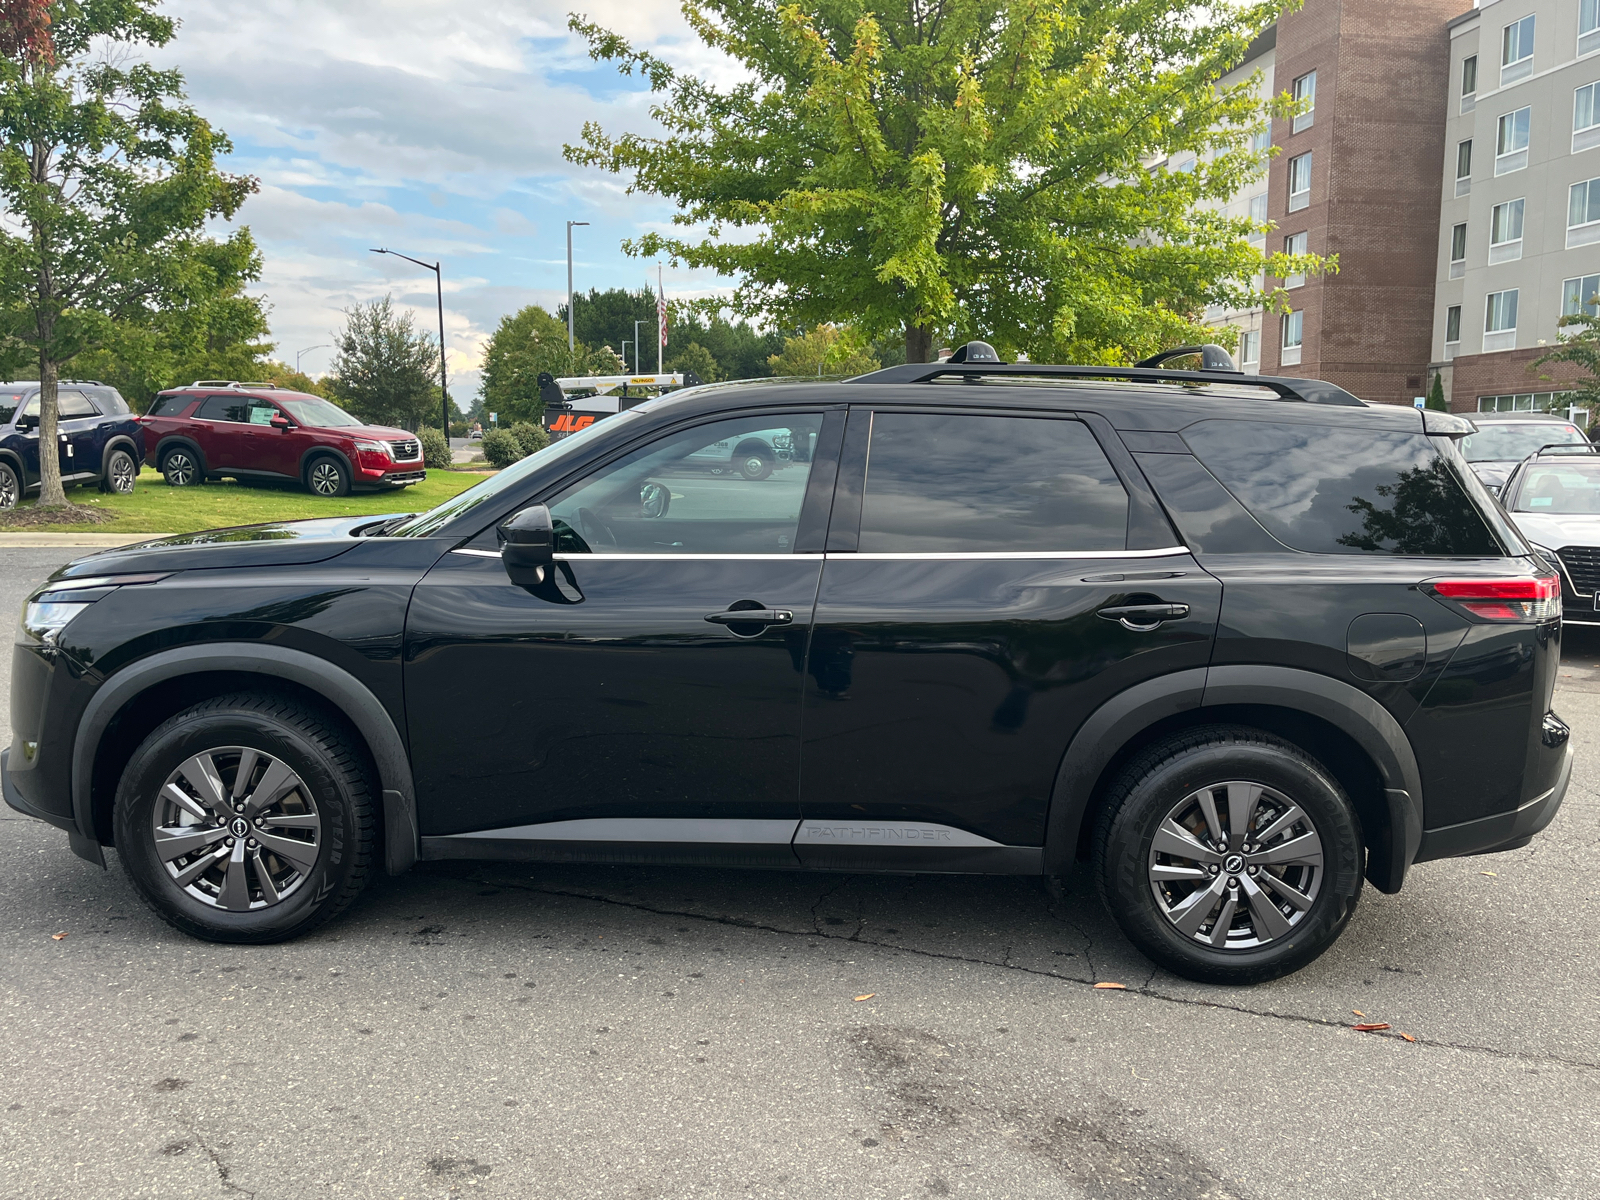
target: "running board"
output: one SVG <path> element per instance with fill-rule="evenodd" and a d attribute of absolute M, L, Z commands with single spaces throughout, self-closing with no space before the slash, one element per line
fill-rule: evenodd
<path fill-rule="evenodd" d="M 508 861 L 633 863 L 739 866 L 794 867 L 844 871 L 1039 874 L 1043 868 L 1043 847 L 1008 846 L 959 829 L 936 823 L 803 820 L 668 818 L 593 818 L 550 822 L 420 838 L 422 860 L 481 859 Z"/>

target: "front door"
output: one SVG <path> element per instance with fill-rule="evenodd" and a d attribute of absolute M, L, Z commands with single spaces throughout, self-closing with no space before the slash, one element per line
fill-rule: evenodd
<path fill-rule="evenodd" d="M 85 394 L 75 389 L 61 388 L 58 392 L 58 447 L 63 478 L 99 474 L 101 470 L 99 447 L 101 437 L 98 427 L 103 419 Z"/>
<path fill-rule="evenodd" d="M 208 396 L 197 409 L 194 417 L 196 434 L 208 471 L 238 467 L 246 464 L 248 398 L 235 393 Z"/>
<path fill-rule="evenodd" d="M 532 591 L 512 584 L 500 563 L 493 530 L 442 560 L 417 587 L 408 615 L 405 654 L 408 716 L 424 856 L 615 857 L 628 860 L 795 863 L 790 845 L 798 820 L 801 671 L 822 562 L 820 534 L 831 489 L 831 472 L 808 489 L 813 464 L 785 462 L 759 481 L 709 472 L 694 456 L 708 444 L 774 426 L 774 416 L 719 420 L 668 433 L 596 471 L 548 500 L 558 535 L 555 575 Z M 823 426 L 819 412 L 781 417 L 785 426 L 810 436 Z M 801 526 L 819 530 L 815 547 L 800 545 Z"/>
<path fill-rule="evenodd" d="M 851 410 L 809 658 L 804 721 L 802 824 L 795 847 L 807 866 L 1037 872 L 1056 773 L 1074 732 L 1100 704 L 1145 678 L 1207 664 L 1222 590 L 1177 543 L 1145 488 L 1135 487 L 1136 504 L 1087 423 L 1065 415 Z"/>

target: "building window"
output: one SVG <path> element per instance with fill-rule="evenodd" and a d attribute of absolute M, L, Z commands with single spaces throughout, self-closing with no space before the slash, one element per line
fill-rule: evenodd
<path fill-rule="evenodd" d="M 1504 291 L 1491 293 L 1486 297 L 1486 317 L 1483 350 L 1489 352 L 1514 349 L 1516 344 L 1519 289 L 1509 289 Z"/>
<path fill-rule="evenodd" d="M 1449 361 L 1455 357 L 1459 347 L 1460 339 L 1461 305 L 1448 306 L 1446 313 L 1445 348 L 1444 358 Z"/>
<path fill-rule="evenodd" d="M 1314 121 L 1316 74 L 1314 71 L 1294 80 L 1292 86 L 1292 97 L 1297 102 L 1303 102 L 1307 105 L 1305 110 L 1292 118 L 1292 133 L 1297 133 L 1311 127 Z"/>
<path fill-rule="evenodd" d="M 1539 393 L 1478 397 L 1477 412 L 1508 412 L 1519 411 L 1548 412 L 1564 410 L 1570 401 L 1572 393 L 1543 392 Z"/>
<path fill-rule="evenodd" d="M 1240 363 L 1242 367 L 1259 366 L 1260 358 L 1260 332 L 1255 330 L 1249 330 L 1242 333 L 1240 339 Z"/>
<path fill-rule="evenodd" d="M 1453 226 L 1451 236 L 1449 278 L 1454 279 L 1464 276 L 1467 244 L 1467 224 L 1463 222 Z"/>
<path fill-rule="evenodd" d="M 1525 201 L 1521 198 L 1493 206 L 1491 217 L 1491 241 L 1488 262 L 1493 264 L 1516 260 L 1522 257 L 1523 220 Z"/>
<path fill-rule="evenodd" d="M 1288 166 L 1289 192 L 1288 211 L 1292 212 L 1306 208 L 1309 204 L 1311 184 L 1312 154 L 1308 153 L 1290 159 Z"/>
<path fill-rule="evenodd" d="M 1460 111 L 1464 113 L 1472 111 L 1475 106 L 1477 55 L 1472 55 L 1464 59 L 1462 67 L 1462 83 L 1461 90 Z M 1593 1 L 1600 4 L 1600 0 Z"/>
<path fill-rule="evenodd" d="M 1583 56 L 1600 48 L 1600 0 L 1580 0 L 1580 9 L 1579 32 L 1577 54 Z"/>
<path fill-rule="evenodd" d="M 1498 120 L 1495 165 L 1494 174 L 1498 176 L 1526 168 L 1528 161 L 1529 134 L 1531 122 L 1531 107 L 1525 107 L 1510 113 L 1500 116 Z"/>
<path fill-rule="evenodd" d="M 1302 355 L 1303 311 L 1293 311 L 1284 315 L 1281 319 L 1282 338 L 1281 342 L 1280 365 L 1296 365 L 1300 363 Z"/>
<path fill-rule="evenodd" d="M 1600 241 L 1600 177 L 1572 185 L 1569 191 L 1569 208 L 1566 247 L 1571 248 Z"/>
<path fill-rule="evenodd" d="M 1472 151 L 1472 139 L 1460 141 L 1457 147 L 1455 195 L 1459 197 L 1469 193 L 1471 189 Z"/>
<path fill-rule="evenodd" d="M 1258 130 L 1252 135 L 1251 144 L 1252 151 L 1263 152 L 1269 149 L 1271 145 L 1270 128 L 1263 128 Z"/>
<path fill-rule="evenodd" d="M 1563 280 L 1562 317 L 1579 316 L 1600 317 L 1600 275 L 1590 275 L 1585 277 Z"/>
<path fill-rule="evenodd" d="M 1307 234 L 1303 232 L 1287 236 L 1284 242 L 1284 254 L 1289 255 L 1303 255 L 1307 253 Z M 1284 281 L 1285 288 L 1296 288 L 1304 285 L 1306 277 L 1303 273 L 1287 275 Z"/>
<path fill-rule="evenodd" d="M 1600 145 L 1600 81 L 1575 89 L 1572 143 L 1572 152 L 1576 153 Z"/>
<path fill-rule="evenodd" d="M 1532 14 L 1503 28 L 1502 43 L 1502 62 L 1499 82 L 1502 87 L 1531 75 L 1533 70 L 1533 44 L 1535 24 L 1535 18 Z"/>

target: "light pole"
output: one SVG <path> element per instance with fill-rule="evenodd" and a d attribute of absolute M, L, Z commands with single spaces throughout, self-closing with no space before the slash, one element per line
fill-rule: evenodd
<path fill-rule="evenodd" d="M 576 226 L 589 226 L 588 222 L 573 221 L 567 220 L 566 226 L 568 281 L 568 315 L 567 319 L 569 343 L 569 357 L 574 351 L 573 278 L 572 230 Z"/>
<path fill-rule="evenodd" d="M 639 326 L 648 322 L 635 320 L 634 324 L 635 330 L 634 348 L 635 346 L 635 373 L 638 374 L 642 373 L 642 364 L 641 343 L 639 339 Z"/>
<path fill-rule="evenodd" d="M 320 344 L 297 351 L 295 369 L 298 374 L 300 370 L 301 359 L 304 353 L 321 348 L 329 348 L 331 344 Z"/>
<path fill-rule="evenodd" d="M 438 303 L 440 361 L 441 381 L 441 414 L 445 439 L 449 440 L 449 404 L 447 390 L 447 378 L 444 333 L 444 318 L 442 300 L 442 276 L 441 263 L 429 264 L 425 262 L 386 248 L 371 249 L 373 253 L 397 256 L 434 272 L 436 276 L 436 291 Z"/>

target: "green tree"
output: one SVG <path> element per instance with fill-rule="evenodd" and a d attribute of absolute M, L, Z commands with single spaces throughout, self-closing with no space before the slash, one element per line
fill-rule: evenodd
<path fill-rule="evenodd" d="M 1585 308 L 1578 314 L 1562 317 L 1558 323 L 1563 334 L 1557 344 L 1534 362 L 1533 367 L 1539 367 L 1551 363 L 1565 363 L 1577 368 L 1578 374 L 1568 392 L 1566 402 L 1588 410 L 1592 414 L 1600 413 L 1600 297 L 1584 297 Z"/>
<path fill-rule="evenodd" d="M 220 251 L 204 230 L 212 218 L 231 218 L 255 186 L 254 180 L 218 171 L 215 158 L 231 149 L 229 142 L 182 100 L 182 76 L 136 60 L 137 47 L 163 47 L 175 36 L 175 22 L 156 13 L 156 0 L 12 0 L 0 8 L 0 204 L 9 218 L 0 233 L 0 330 L 6 344 L 32 350 L 41 386 L 40 444 L 54 445 L 57 437 L 57 383 L 63 366 L 113 340 L 120 325 L 153 324 L 164 310 L 188 310 L 199 296 L 216 294 L 201 277 Z M 41 506 L 66 504 L 56 455 L 41 455 Z M 248 258 L 254 249 L 243 230 L 231 239 L 236 257 Z"/>
<path fill-rule="evenodd" d="M 785 341 L 783 350 L 769 359 L 770 372 L 776 376 L 856 375 L 878 369 L 880 363 L 870 355 L 859 332 L 849 328 L 825 324 Z"/>
<path fill-rule="evenodd" d="M 502 427 L 519 421 L 537 423 L 544 412 L 537 379 L 543 371 L 557 377 L 618 373 L 621 367 L 614 355 L 591 350 L 581 341 L 569 352 L 566 325 L 540 306 L 531 305 L 503 318 L 485 346 L 480 401 L 474 410 L 486 422 L 486 412 L 495 412 Z"/>
<path fill-rule="evenodd" d="M 335 336 L 335 354 L 327 381 L 328 396 L 366 422 L 399 426 L 416 432 L 440 408 L 436 372 L 438 368 L 438 349 L 430 334 L 417 330 L 412 313 L 396 311 L 388 297 L 345 309 L 346 327 Z"/>
<path fill-rule="evenodd" d="M 743 79 L 722 89 L 631 46 L 621 37 L 575 15 L 569 24 L 589 40 L 591 56 L 649 80 L 661 133 L 610 135 L 591 121 L 568 159 L 631 177 L 630 189 L 674 199 L 683 236 L 648 234 L 623 248 L 715 270 L 738 280 L 729 302 L 738 313 L 805 327 L 847 318 L 870 338 L 901 332 L 909 361 L 928 361 L 942 336 L 953 344 L 982 335 L 1005 354 L 1024 351 L 1036 361 L 1123 361 L 1199 335 L 1207 304 L 1243 307 L 1261 301 L 1250 280 L 1323 268 L 1316 256 L 1265 256 L 1246 240 L 1258 227 L 1213 209 L 1260 173 L 1270 152 L 1249 149 L 1248 136 L 1266 116 L 1253 78 L 1226 89 L 1218 85 L 1254 36 L 1294 0 L 1196 7 L 1184 0 L 827 0 L 686 0 L 683 8 L 700 40 L 743 66 Z"/>
<path fill-rule="evenodd" d="M 1431 410 L 1438 411 L 1448 411 L 1449 407 L 1445 399 L 1442 382 L 1442 375 L 1434 372 L 1426 400 L 1426 407 Z"/>
<path fill-rule="evenodd" d="M 719 382 L 723 377 L 719 364 L 711 352 L 697 342 L 689 342 L 669 356 L 666 362 L 666 371 L 674 373 L 692 373 L 703 383 Z"/>

